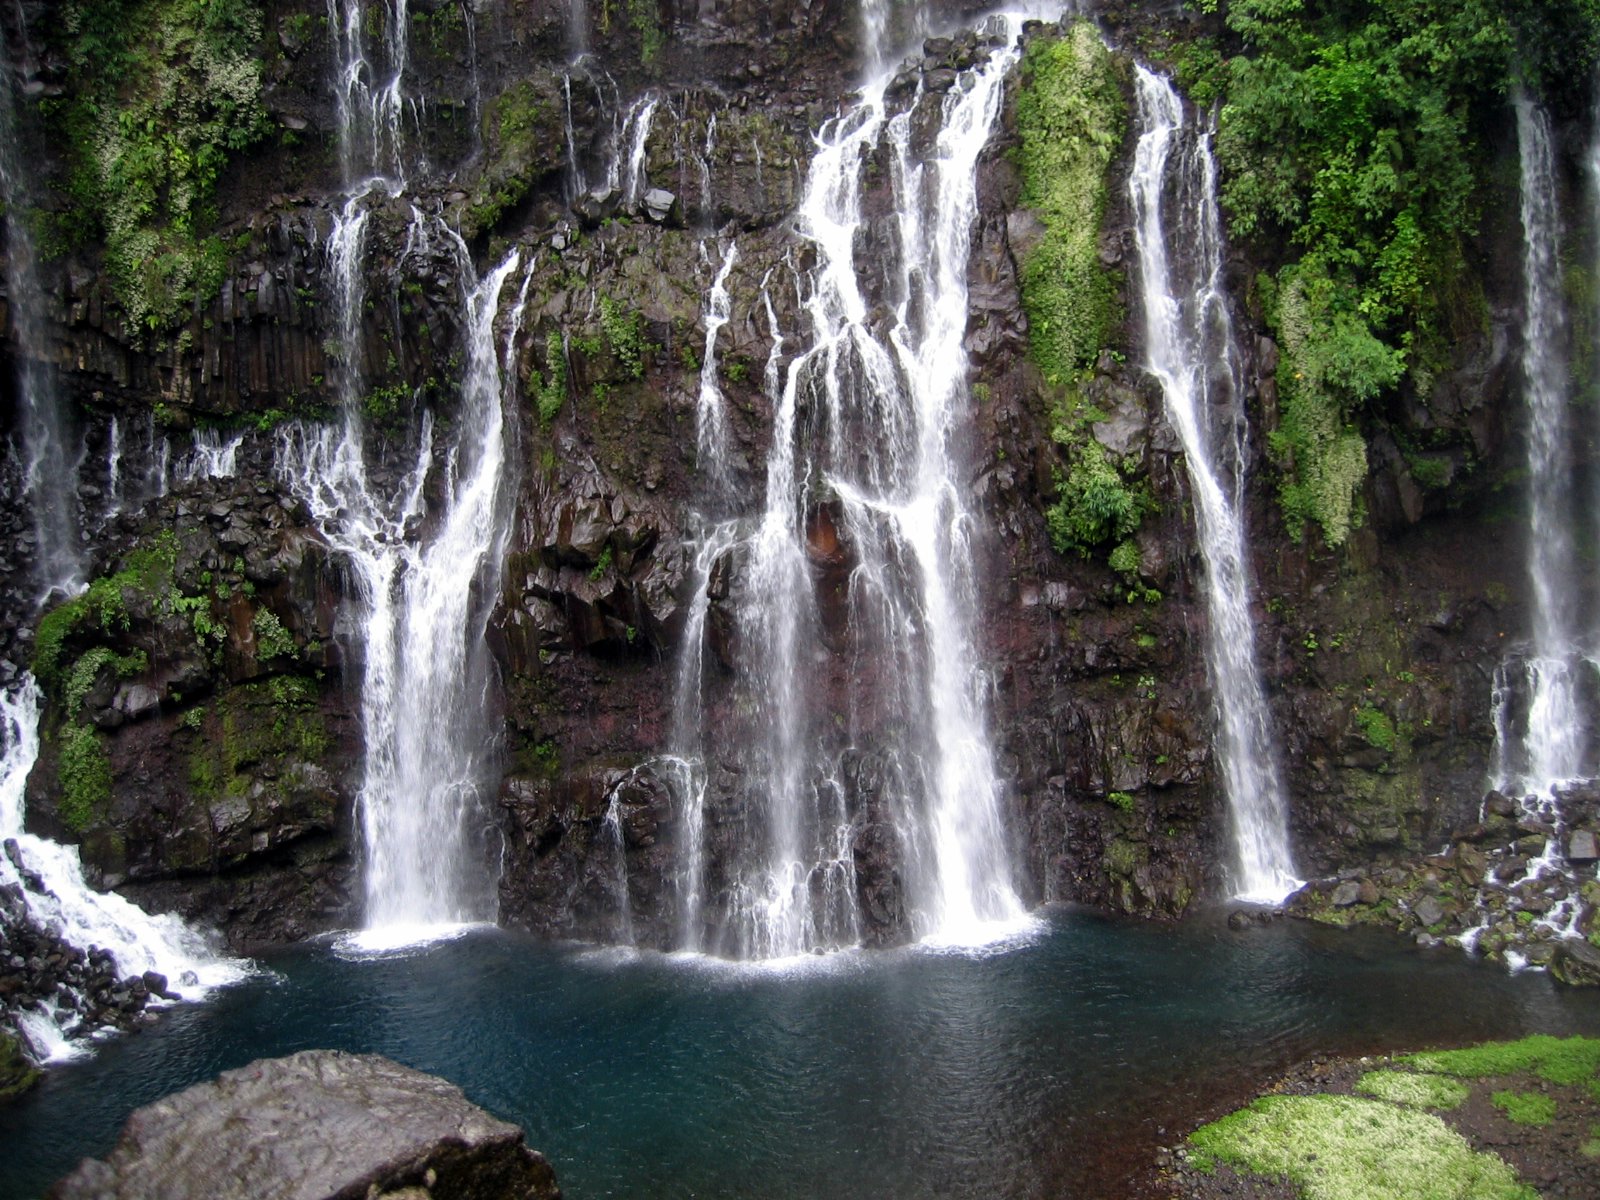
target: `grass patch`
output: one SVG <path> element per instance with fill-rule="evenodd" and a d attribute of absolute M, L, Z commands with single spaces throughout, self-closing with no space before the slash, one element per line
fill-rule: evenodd
<path fill-rule="evenodd" d="M 1288 1178 L 1306 1200 L 1390 1200 L 1398 1195 L 1413 1200 L 1536 1200 L 1537 1193 L 1519 1181 L 1510 1166 L 1495 1155 L 1475 1152 L 1465 1140 L 1434 1115 L 1359 1097 L 1323 1096 L 1270 1096 L 1196 1131 L 1189 1140 L 1197 1149 L 1240 1170 Z"/>
<path fill-rule="evenodd" d="M 1444 1110 L 1454 1109 L 1466 1100 L 1469 1094 L 1468 1087 L 1454 1079 L 1435 1075 L 1387 1070 L 1377 1070 L 1365 1073 L 1356 1084 L 1356 1090 L 1368 1096 L 1413 1108 Z"/>
<path fill-rule="evenodd" d="M 1396 1060 L 1424 1071 L 1466 1078 L 1483 1078 L 1528 1072 L 1557 1085 L 1593 1084 L 1600 1073 L 1600 1039 L 1575 1036 L 1563 1039 L 1548 1035 L 1534 1035 L 1517 1041 L 1485 1044 L 1464 1049 L 1426 1052 L 1405 1056 Z"/>
<path fill-rule="evenodd" d="M 1535 1126 L 1547 1125 L 1554 1119 L 1557 1104 L 1553 1098 L 1540 1093 L 1520 1092 L 1504 1090 L 1491 1094 L 1491 1102 L 1504 1113 L 1507 1118 L 1517 1124 Z"/>

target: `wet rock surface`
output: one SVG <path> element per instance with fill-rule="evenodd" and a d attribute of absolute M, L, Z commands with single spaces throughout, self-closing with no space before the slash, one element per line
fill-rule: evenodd
<path fill-rule="evenodd" d="M 1548 967 L 1559 980 L 1572 985 L 1600 984 L 1600 951 L 1586 938 L 1600 929 L 1600 890 L 1585 852 L 1600 827 L 1600 787 L 1588 782 L 1557 788 L 1553 798 L 1518 800 L 1493 790 L 1484 797 L 1477 820 L 1453 833 L 1444 852 L 1415 858 L 1390 854 L 1375 863 L 1312 882 L 1287 900 L 1289 914 L 1337 925 L 1372 924 L 1394 928 L 1427 946 L 1448 940 L 1493 960 Z"/>
<path fill-rule="evenodd" d="M 50 1190 L 52 1200 L 130 1200 L 160 1195 L 173 1198 L 278 1197 L 305 1200 L 386 1196 L 422 1200 L 556 1200 L 561 1194 L 548 1161 L 525 1145 L 522 1131 L 470 1104 L 456 1086 L 378 1056 L 312 1050 L 279 1059 L 261 1060 L 142 1108 L 130 1117 L 118 1144 L 104 1160 L 87 1160 Z"/>
<path fill-rule="evenodd" d="M 391 486 L 405 473 L 423 409 L 448 426 L 461 367 L 463 266 L 483 272 L 513 245 L 530 269 L 521 335 L 505 349 L 518 513 L 489 635 L 504 691 L 504 919 L 561 935 L 613 938 L 627 896 L 637 940 L 660 945 L 673 923 L 648 907 L 676 895 L 683 796 L 668 779 L 633 805 L 654 824 L 617 851 L 603 830 L 608 782 L 674 749 L 672 703 L 691 574 L 683 546 L 699 520 L 732 516 L 763 491 L 774 404 L 762 376 L 804 349 L 803 279 L 814 258 L 791 228 L 817 130 L 855 86 L 858 7 L 832 0 L 657 5 L 659 43 L 590 4 L 591 59 L 573 65 L 565 11 L 546 5 L 428 7 L 412 38 L 416 164 L 404 198 L 374 203 L 365 234 L 368 294 L 349 353 L 337 346 L 328 239 L 341 197 L 328 31 L 289 3 L 269 7 L 264 102 L 287 136 L 258 145 L 221 180 L 217 229 L 231 248 L 223 282 L 167 337 L 127 330 L 99 264 L 81 255 L 51 267 L 51 346 L 87 452 L 80 485 L 90 575 L 103 577 L 164 528 L 180 531 L 181 592 L 223 636 L 134 603 L 129 631 L 71 642 L 69 667 L 97 649 L 149 657 L 141 672 L 99 671 L 75 714 L 55 710 L 29 808 L 40 829 L 78 842 L 101 884 L 221 926 L 234 946 L 289 940 L 352 921 L 359 664 L 346 657 L 349 575 L 275 476 L 275 447 L 292 421 L 331 418 L 341 360 L 359 369 L 375 464 Z M 981 169 L 968 272 L 972 504 L 981 514 L 982 660 L 991 665 L 991 721 L 1027 895 L 1170 918 L 1227 889 L 1227 835 L 1203 660 L 1204 608 L 1184 471 L 1139 347 L 1125 138 L 1113 167 L 1099 258 L 1122 272 L 1122 324 L 1082 384 L 1094 439 L 1149 488 L 1156 509 L 1138 533 L 1134 584 L 1102 560 L 1054 551 L 1044 512 L 1059 496 L 1058 396 L 1030 362 L 1018 267 L 1041 228 L 1019 201 L 1013 87 Z M 1260 266 L 1233 252 L 1250 423 L 1248 508 L 1262 665 L 1282 750 L 1300 872 L 1324 876 L 1422 857 L 1472 820 L 1492 746 L 1487 674 L 1522 621 L 1522 557 L 1509 521 L 1482 521 L 1504 480 L 1510 338 L 1516 238 L 1494 244 L 1485 328 L 1373 444 L 1367 524 L 1341 552 L 1291 537 L 1276 507 L 1266 434 L 1277 420 L 1274 347 L 1243 286 Z M 729 413 L 731 494 L 710 497 L 693 449 L 707 289 L 736 242 L 718 379 Z M 865 940 L 903 938 L 896 843 L 866 774 L 848 797 Z M 983 35 L 939 33 L 901 62 L 888 101 L 926 150 L 943 100 L 988 49 Z M 0 503 L 0 679 L 25 668 L 33 656 L 32 529 L 18 505 Z M 69 823 L 57 783 L 63 723 L 91 728 L 118 782 L 115 802 Z M 761 825 L 731 746 L 710 773 L 708 887 L 717 892 L 734 842 Z M 719 681 L 739 670 L 738 553 L 713 572 L 707 664 Z M 825 609 L 816 652 L 854 670 L 841 648 L 848 546 L 810 562 Z M 242 435 L 237 480 L 177 478 L 193 438 Z M 632 199 L 613 181 L 625 115 L 647 95 L 657 102 Z M 882 155 L 872 161 L 861 248 L 891 233 Z M 826 734 L 843 775 L 872 754 L 872 729 Z M 1110 3 L 1105 26 L 1128 44 L 1163 15 Z M 266 610 L 283 626 L 290 648 L 263 656 L 255 621 Z M 438 214 L 464 238 L 419 238 L 418 213 Z M 880 323 L 897 299 L 894 280 L 877 280 L 870 301 Z M 1565 854 L 1576 865 L 1597 850 L 1580 827 Z M 0 461 L 6 496 L 21 496 L 19 462 Z M 1372 910 L 1359 893 L 1338 912 Z M 1434 896 L 1447 931 L 1451 897 Z"/>
<path fill-rule="evenodd" d="M 46 1048 L 30 1046 L 24 1037 L 6 1044 L 6 1027 L 15 1035 L 17 1017 L 31 1011 L 52 1011 L 57 1024 L 71 1037 L 82 1038 L 101 1030 L 131 1031 L 154 1017 L 146 1008 L 176 997 L 168 989 L 169 980 L 155 972 L 122 977 L 112 956 L 98 947 L 81 948 L 66 941 L 30 916 L 27 892 L 44 893 L 43 883 L 29 869 L 17 843 L 7 840 L 3 851 L 17 867 L 23 883 L 0 888 L 0 1015 L 0 1049 L 8 1044 L 25 1059 L 38 1060 Z M 9 1072 L 15 1083 L 26 1082 L 18 1068 Z M 7 1087 L 0 1077 L 0 1097 Z M 1 1077 L 9 1070 L 0 1064 Z"/>

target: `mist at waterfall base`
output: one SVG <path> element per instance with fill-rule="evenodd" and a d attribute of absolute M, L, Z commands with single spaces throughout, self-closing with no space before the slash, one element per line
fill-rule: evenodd
<path fill-rule="evenodd" d="M 547 944 L 488 930 L 405 955 L 347 958 L 328 946 L 302 946 L 266 961 L 269 972 L 55 1072 L 32 1094 L 0 1112 L 0 1197 L 34 1196 L 82 1155 L 105 1153 L 130 1109 L 255 1058 L 321 1046 L 380 1053 L 457 1082 L 472 1100 L 525 1128 L 529 1143 L 552 1159 L 567 1197 L 1114 1196 L 1186 1124 L 1236 1105 L 1294 1062 L 1311 1054 L 1368 1053 L 1537 1032 L 1600 1032 L 1600 996 L 1558 988 L 1545 974 L 1487 972 L 1452 950 L 1423 953 L 1390 936 L 1285 922 L 1234 932 L 1218 919 L 1165 927 L 1056 910 L 1031 938 L 978 953 L 918 949 L 830 955 L 783 968 Z"/>

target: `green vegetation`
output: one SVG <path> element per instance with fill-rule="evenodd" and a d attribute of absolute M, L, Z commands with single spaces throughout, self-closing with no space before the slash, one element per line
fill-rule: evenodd
<path fill-rule="evenodd" d="M 27 1061 L 17 1038 L 0 1029 L 0 1102 L 24 1093 L 42 1078 L 42 1074 Z"/>
<path fill-rule="evenodd" d="M 644 372 L 643 359 L 645 344 L 642 329 L 642 315 L 637 311 L 629 308 L 608 296 L 601 296 L 599 300 L 601 323 L 607 345 L 628 378 L 641 378 Z"/>
<path fill-rule="evenodd" d="M 1538 1093 L 1503 1090 L 1492 1093 L 1491 1102 L 1504 1113 L 1509 1120 L 1517 1124 L 1536 1126 L 1547 1125 L 1555 1118 L 1556 1102 L 1552 1097 Z"/>
<path fill-rule="evenodd" d="M 1107 542 L 1123 542 L 1137 529 L 1144 514 L 1155 507 L 1144 484 L 1131 482 L 1111 463 L 1103 447 L 1091 437 L 1084 440 L 1067 472 L 1057 472 L 1058 500 L 1045 512 L 1052 542 L 1059 553 L 1075 552 L 1084 557 Z M 1113 568 L 1137 570 L 1138 557 L 1134 547 L 1130 564 L 1127 553 L 1123 553 Z"/>
<path fill-rule="evenodd" d="M 1306 1200 L 1380 1200 L 1401 1195 L 1411 1200 L 1535 1200 L 1537 1193 L 1520 1182 L 1502 1158 L 1475 1150 L 1436 1116 L 1376 1100 L 1330 1095 L 1300 1096 L 1273 1095 L 1196 1131 L 1189 1140 L 1203 1155 L 1253 1173 L 1287 1177 Z"/>
<path fill-rule="evenodd" d="M 1447 1110 L 1456 1108 L 1466 1100 L 1469 1094 L 1468 1087 L 1456 1080 L 1435 1075 L 1389 1070 L 1376 1070 L 1365 1073 L 1356 1084 L 1357 1091 L 1384 1101 L 1416 1108 Z"/>
<path fill-rule="evenodd" d="M 1132 795 L 1124 791 L 1112 791 L 1107 794 L 1107 801 L 1122 812 L 1131 813 L 1134 807 L 1134 799 Z"/>
<path fill-rule="evenodd" d="M 1263 277 L 1260 297 L 1281 349 L 1278 373 L 1280 423 L 1270 442 L 1283 474 L 1279 498 L 1293 533 L 1315 522 L 1329 545 L 1340 545 L 1361 518 L 1357 500 L 1367 465 L 1360 425 L 1403 381 L 1426 398 L 1455 341 L 1482 328 L 1485 302 L 1467 262 L 1466 245 L 1478 228 L 1478 200 L 1494 157 L 1480 147 L 1479 130 L 1504 109 L 1504 93 L 1519 78 L 1560 106 L 1585 89 L 1600 40 L 1600 0 L 1557 5 L 1541 0 L 1407 0 L 1379 5 L 1360 0 L 1231 0 L 1225 22 L 1239 52 L 1226 59 L 1208 44 L 1185 55 L 1181 71 L 1203 93 L 1223 92 L 1217 143 L 1231 233 L 1265 248 L 1288 247 L 1274 276 Z"/>
<path fill-rule="evenodd" d="M 266 681 L 237 686 L 227 691 L 201 718 L 200 735 L 189 755 L 189 781 L 198 796 L 211 800 L 246 795 L 259 776 L 275 774 L 295 760 L 318 760 L 333 744 L 316 702 L 316 682 L 299 676 L 278 676 Z"/>
<path fill-rule="evenodd" d="M 1574 1085 L 1587 1082 L 1594 1089 L 1600 1070 L 1600 1039 L 1575 1036 L 1563 1039 L 1548 1035 L 1535 1035 L 1517 1041 L 1485 1044 L 1465 1049 L 1427 1052 L 1406 1056 L 1398 1061 L 1421 1070 L 1464 1078 L 1483 1078 L 1528 1072 L 1557 1085 Z"/>
<path fill-rule="evenodd" d="M 254 0 L 68 0 L 51 32 L 68 67 L 70 86 L 67 98 L 47 103 L 55 134 L 72 154 L 66 207 L 56 229 L 68 245 L 103 238 L 108 272 L 130 333 L 165 331 L 179 322 L 195 299 L 214 295 L 226 270 L 227 248 L 214 233 L 216 186 L 231 156 L 262 138 L 270 126 L 261 100 L 260 11 Z"/>
<path fill-rule="evenodd" d="M 392 423 L 402 411 L 402 407 L 412 398 L 412 390 L 405 383 L 395 383 L 373 388 L 362 399 L 361 404 L 364 415 L 371 422 L 381 425 Z"/>
<path fill-rule="evenodd" d="M 264 607 L 257 610 L 252 619 L 252 628 L 256 641 L 255 651 L 258 660 L 292 656 L 297 650 L 295 640 L 274 612 Z"/>
<path fill-rule="evenodd" d="M 659 15 L 654 0 L 626 0 L 628 22 L 640 40 L 641 61 L 648 66 L 656 60 L 665 44 L 665 37 L 660 24 Z"/>
<path fill-rule="evenodd" d="M 1021 262 L 1022 300 L 1029 320 L 1032 355 L 1052 386 L 1068 386 L 1083 368 L 1092 365 L 1116 316 L 1116 281 L 1101 265 L 1098 254 L 1099 231 L 1107 197 L 1107 171 L 1121 144 L 1126 118 L 1117 62 L 1090 21 L 1079 21 L 1054 38 L 1035 38 L 1025 51 L 1017 109 L 1023 204 L 1034 211 L 1044 226 L 1044 235 Z"/>
<path fill-rule="evenodd" d="M 479 232 L 493 229 L 505 215 L 515 210 L 528 197 L 538 176 L 559 163 L 558 150 L 564 137 L 560 112 L 554 97 L 525 80 L 510 85 L 486 107 L 483 118 L 483 139 L 488 155 L 483 177 L 462 222 L 467 231 Z"/>
<path fill-rule="evenodd" d="M 1396 729 L 1390 717 L 1381 710 L 1369 704 L 1359 707 L 1355 713 L 1355 722 L 1365 740 L 1374 747 L 1389 753 L 1394 753 L 1398 742 Z"/>
<path fill-rule="evenodd" d="M 541 425 L 548 426 L 559 412 L 566 399 L 568 387 L 568 374 L 561 332 L 553 328 L 546 336 L 545 349 L 546 374 L 542 376 L 535 372 L 531 381 Z"/>
<path fill-rule="evenodd" d="M 130 620 L 127 605 L 129 592 L 170 604 L 176 592 L 173 582 L 177 544 L 175 535 L 167 532 L 125 557 L 122 571 L 95 579 L 84 592 L 51 610 L 39 620 L 31 669 L 47 691 L 61 684 L 61 659 L 67 639 L 80 631 L 109 634 L 128 629 Z"/>
<path fill-rule="evenodd" d="M 57 809 L 64 825 L 73 832 L 81 835 L 106 814 L 112 795 L 112 774 L 109 761 L 99 735 L 92 726 L 70 722 L 62 727 L 58 738 L 59 752 L 58 776 L 62 792 Z"/>

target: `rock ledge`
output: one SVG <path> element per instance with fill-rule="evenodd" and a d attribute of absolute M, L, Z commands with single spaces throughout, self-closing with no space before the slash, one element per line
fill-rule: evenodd
<path fill-rule="evenodd" d="M 475 1106 L 452 1084 L 377 1056 L 318 1050 L 258 1061 L 139 1109 L 129 1118 L 118 1143 L 105 1160 L 85 1160 L 48 1193 L 55 1200 L 130 1200 L 160 1196 L 167 1200 L 374 1200 L 380 1196 L 415 1200 L 559 1200 L 560 1192 L 548 1161 L 524 1145 L 522 1131 Z"/>

